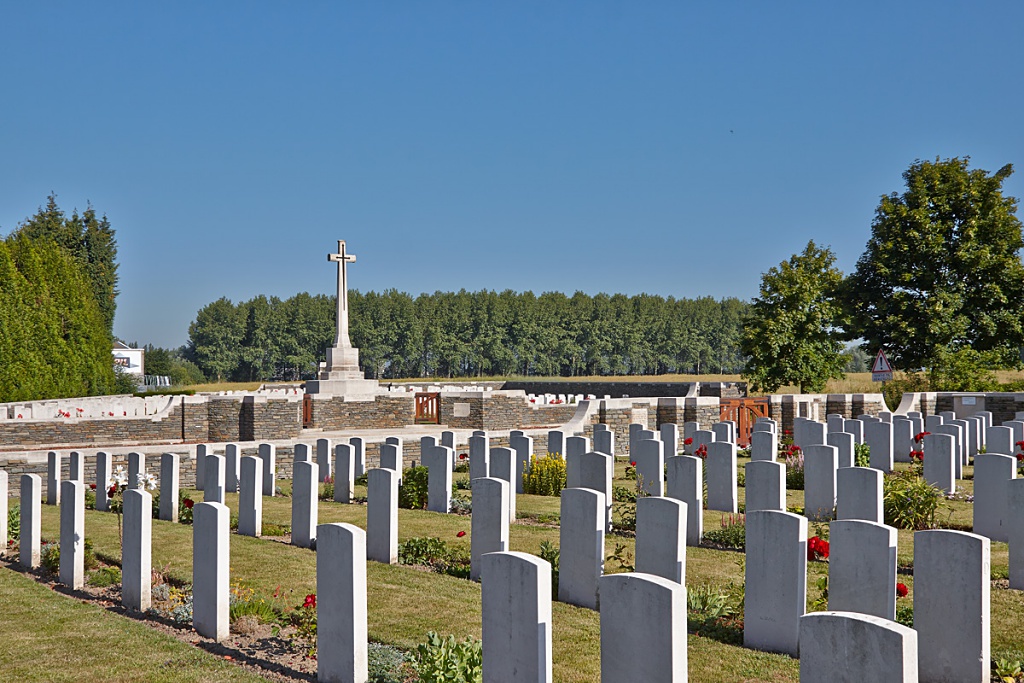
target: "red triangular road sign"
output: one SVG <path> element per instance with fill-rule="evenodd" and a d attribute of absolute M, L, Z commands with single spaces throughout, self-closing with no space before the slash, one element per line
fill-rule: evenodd
<path fill-rule="evenodd" d="M 892 368 L 883 351 L 880 349 L 874 361 L 871 372 L 874 373 L 889 373 L 893 372 Z"/>

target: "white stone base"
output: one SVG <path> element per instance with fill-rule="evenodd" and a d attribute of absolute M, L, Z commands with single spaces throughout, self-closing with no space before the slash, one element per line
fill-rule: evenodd
<path fill-rule="evenodd" d="M 380 393 L 379 381 L 374 380 L 361 379 L 329 379 L 307 380 L 305 384 L 305 393 L 310 394 L 319 394 L 337 396 L 348 398 L 363 398 L 368 400 Z"/>

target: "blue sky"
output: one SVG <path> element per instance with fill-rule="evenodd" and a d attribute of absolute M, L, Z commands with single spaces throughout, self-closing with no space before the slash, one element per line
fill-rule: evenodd
<path fill-rule="evenodd" d="M 340 237 L 360 259 L 350 270 L 351 286 L 364 290 L 525 289 L 749 298 L 757 295 L 760 275 L 814 239 L 835 249 L 841 269 L 850 271 L 864 248 L 879 195 L 902 190 L 901 173 L 916 159 L 970 155 L 973 165 L 992 172 L 1009 162 L 1020 168 L 1004 187 L 1012 196 L 1024 197 L 1023 42 L 1024 2 L 762 3 L 432 2 L 2 3 L 0 17 L 0 235 L 11 231 L 54 191 L 67 211 L 91 201 L 117 231 L 121 280 L 115 332 L 126 339 L 168 346 L 183 344 L 196 311 L 211 300 L 334 290 L 335 269 L 325 258 Z"/>

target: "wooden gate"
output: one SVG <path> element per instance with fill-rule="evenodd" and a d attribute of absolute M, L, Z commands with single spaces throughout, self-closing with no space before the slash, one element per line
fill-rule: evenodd
<path fill-rule="evenodd" d="M 419 424 L 440 424 L 440 393 L 436 392 L 424 392 L 415 394 L 415 422 Z"/>
<path fill-rule="evenodd" d="M 309 394 L 303 394 L 302 411 L 302 424 L 303 428 L 309 428 L 311 425 L 313 417 L 312 410 L 312 396 Z"/>
<path fill-rule="evenodd" d="M 720 421 L 729 420 L 737 423 L 737 446 L 743 448 L 749 447 L 754 423 L 758 417 L 769 417 L 769 400 L 766 396 L 762 398 L 720 398 Z"/>

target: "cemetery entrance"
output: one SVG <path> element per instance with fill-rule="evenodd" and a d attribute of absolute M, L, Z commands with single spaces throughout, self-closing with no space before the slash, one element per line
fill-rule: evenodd
<path fill-rule="evenodd" d="M 737 446 L 743 448 L 749 447 L 751 442 L 751 434 L 757 417 L 768 417 L 769 400 L 766 396 L 762 398 L 720 398 L 720 421 L 730 420 L 735 422 L 737 426 L 736 432 Z"/>
<path fill-rule="evenodd" d="M 440 392 L 421 392 L 415 394 L 415 422 L 418 424 L 440 424 Z"/>

